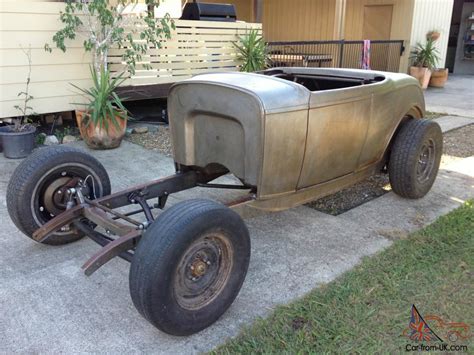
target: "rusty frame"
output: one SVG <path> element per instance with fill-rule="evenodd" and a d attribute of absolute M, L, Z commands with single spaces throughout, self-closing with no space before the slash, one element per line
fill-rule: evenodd
<path fill-rule="evenodd" d="M 36 230 L 31 238 L 42 243 L 51 235 L 66 226 L 71 225 L 97 243 L 103 245 L 101 249 L 85 262 L 82 268 L 88 276 L 113 258 L 118 256 L 128 261 L 133 258 L 133 252 L 147 226 L 154 221 L 150 210 L 154 208 L 148 205 L 147 200 L 158 198 L 158 203 L 154 206 L 163 210 L 167 198 L 170 194 L 189 189 L 197 186 L 213 188 L 234 189 L 251 189 L 250 186 L 215 184 L 209 184 L 209 182 L 226 173 L 227 171 L 207 172 L 177 165 L 178 172 L 174 175 L 142 184 L 93 200 L 89 200 L 83 196 L 80 189 L 72 189 L 77 202 L 75 206 L 69 208 Z M 142 208 L 128 213 L 120 213 L 114 209 L 137 203 Z M 245 197 L 227 204 L 230 208 L 252 200 L 254 195 L 250 194 Z M 147 222 L 141 222 L 129 216 L 144 212 Z M 96 225 L 106 230 L 106 235 L 95 230 Z M 110 234 L 118 237 L 112 238 Z"/>

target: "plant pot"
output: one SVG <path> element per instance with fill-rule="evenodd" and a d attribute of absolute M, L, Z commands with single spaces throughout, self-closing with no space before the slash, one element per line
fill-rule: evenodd
<path fill-rule="evenodd" d="M 2 141 L 2 137 L 1 133 L 2 131 L 6 131 L 7 130 L 7 126 L 0 126 L 0 153 L 3 152 Z"/>
<path fill-rule="evenodd" d="M 443 88 L 448 78 L 448 74 L 449 72 L 447 68 L 443 68 L 445 69 L 437 69 L 433 71 L 432 72 L 429 84 L 430 87 L 434 87 Z"/>
<path fill-rule="evenodd" d="M 120 146 L 122 140 L 125 134 L 127 124 L 127 120 L 119 117 L 115 117 L 120 127 L 118 128 L 110 121 L 108 125 L 108 130 L 103 126 L 94 126 L 93 123 L 86 125 L 84 120 L 88 114 L 84 111 L 76 111 L 76 119 L 80 132 L 81 136 L 89 148 L 99 150 L 116 148 Z"/>
<path fill-rule="evenodd" d="M 424 67 L 413 66 L 411 67 L 410 68 L 410 75 L 414 77 L 419 81 L 420 85 L 423 89 L 427 89 L 431 75 L 431 72 L 428 68 Z"/>
<path fill-rule="evenodd" d="M 19 132 L 14 132 L 10 126 L 4 126 L 0 128 L 0 144 L 3 150 L 4 157 L 11 159 L 15 159 L 24 158 L 30 154 L 34 148 L 35 144 L 35 136 L 36 128 L 33 126 L 29 126 L 25 131 Z"/>
<path fill-rule="evenodd" d="M 436 41 L 438 40 L 440 36 L 440 32 L 436 31 L 431 31 L 427 33 L 427 39 L 432 39 L 430 40 Z"/>

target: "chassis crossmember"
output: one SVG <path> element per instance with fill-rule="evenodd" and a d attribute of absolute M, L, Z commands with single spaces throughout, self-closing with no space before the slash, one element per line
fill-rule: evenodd
<path fill-rule="evenodd" d="M 203 187 L 229 189 L 242 189 L 249 190 L 250 186 L 240 185 L 212 184 L 208 183 L 224 173 L 209 173 L 193 170 L 189 170 L 184 172 L 180 171 L 173 175 L 139 185 L 93 200 L 84 197 L 83 189 L 88 189 L 85 185 L 78 185 L 67 190 L 69 201 L 66 210 L 36 230 L 32 237 L 35 241 L 44 242 L 54 233 L 62 229 L 72 226 L 103 247 L 88 260 L 82 267 L 86 275 L 90 275 L 114 257 L 118 256 L 127 261 L 131 261 L 133 257 L 133 250 L 137 245 L 142 234 L 153 221 L 152 209 L 156 208 L 163 209 L 170 194 L 196 187 Z M 244 197 L 226 204 L 229 208 L 251 200 L 255 197 L 252 193 Z M 137 203 L 141 208 L 128 212 L 119 212 L 115 209 Z M 145 215 L 146 221 L 139 221 L 130 217 L 140 213 Z M 152 206 L 148 205 L 147 200 L 158 198 L 158 202 Z M 107 233 L 98 232 L 94 227 L 102 227 Z M 110 236 L 115 234 L 115 238 Z"/>

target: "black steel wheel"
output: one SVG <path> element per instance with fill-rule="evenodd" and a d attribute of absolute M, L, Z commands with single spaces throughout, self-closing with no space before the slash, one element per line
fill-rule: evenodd
<path fill-rule="evenodd" d="M 100 162 L 85 152 L 71 147 L 63 146 L 56 146 L 39 149 L 22 162 L 15 170 L 10 180 L 7 190 L 7 206 L 11 219 L 20 230 L 30 238 L 35 230 L 65 210 L 67 201 L 67 189 L 75 186 L 81 181 L 85 182 L 88 188 L 86 196 L 91 200 L 111 193 L 110 181 L 107 172 Z M 84 236 L 72 226 L 66 226 L 43 242 L 53 245 L 66 244 L 80 239 Z"/>
<path fill-rule="evenodd" d="M 415 199 L 425 196 L 431 188 L 436 178 L 440 163 L 443 147 L 443 138 L 440 126 L 432 120 L 420 119 L 408 121 L 403 125 L 395 139 L 390 155 L 389 168 L 389 176 L 391 185 L 394 192 L 403 197 Z"/>
<path fill-rule="evenodd" d="M 160 330 L 173 335 L 189 335 L 200 331 L 212 324 L 228 309 L 239 292 L 247 272 L 250 256 L 250 240 L 248 231 L 240 216 L 230 209 L 218 203 L 207 200 L 190 200 L 176 204 L 159 216 L 141 238 L 132 261 L 129 278 L 131 295 L 134 305 L 143 316 Z"/>

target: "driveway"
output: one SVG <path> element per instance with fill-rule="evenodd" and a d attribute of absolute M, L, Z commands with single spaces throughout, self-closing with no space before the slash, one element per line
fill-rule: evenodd
<path fill-rule="evenodd" d="M 444 88 L 437 88 L 429 87 L 425 92 L 426 109 L 433 112 L 447 113 L 454 115 L 470 117 L 474 117 L 474 75 L 458 75 L 450 74 L 447 82 Z"/>
<path fill-rule="evenodd" d="M 155 329 L 137 313 L 131 301 L 128 289 L 128 263 L 118 259 L 113 260 L 90 277 L 84 275 L 79 267 L 99 246 L 87 239 L 61 247 L 51 247 L 38 244 L 23 236 L 10 221 L 6 208 L 5 193 L 9 177 L 19 162 L 0 157 L 0 172 L 0 353 L 25 352 L 41 353 L 74 352 L 119 353 L 127 352 L 185 354 L 207 351 L 222 343 L 229 337 L 237 335 L 241 328 L 266 315 L 276 306 L 301 297 L 315 287 L 331 281 L 354 266 L 365 256 L 371 255 L 389 246 L 393 239 L 420 228 L 460 205 L 465 200 L 474 196 L 474 157 L 458 160 L 454 165 L 443 167 L 431 192 L 421 200 L 406 200 L 390 193 L 338 216 L 327 215 L 303 206 L 283 212 L 263 214 L 246 219 L 252 239 L 252 256 L 249 271 L 241 292 L 229 311 L 213 326 L 196 335 L 182 338 L 169 336 Z M 125 141 L 120 149 L 109 151 L 91 151 L 109 170 L 114 190 L 136 183 L 163 176 L 173 172 L 173 160 Z M 178 194 L 177 199 L 193 196 L 206 197 L 209 191 L 201 189 Z M 217 199 L 222 197 L 217 191 L 211 191 Z"/>

